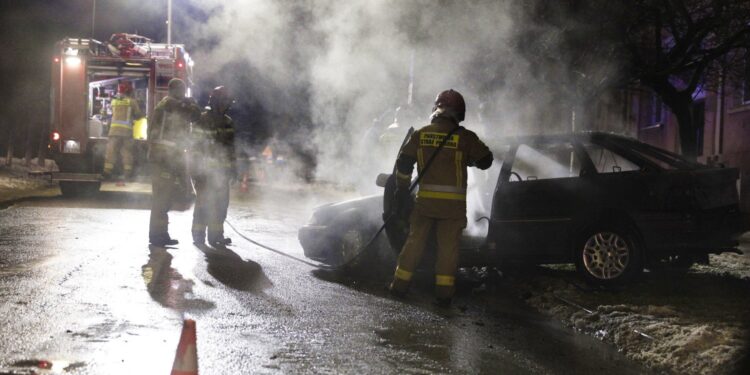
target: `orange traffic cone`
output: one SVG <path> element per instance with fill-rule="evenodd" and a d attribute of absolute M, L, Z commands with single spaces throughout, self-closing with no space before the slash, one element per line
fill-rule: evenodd
<path fill-rule="evenodd" d="M 190 319 L 185 319 L 173 366 L 171 373 L 171 375 L 198 375 L 197 349 L 196 338 L 196 325 L 194 320 Z"/>

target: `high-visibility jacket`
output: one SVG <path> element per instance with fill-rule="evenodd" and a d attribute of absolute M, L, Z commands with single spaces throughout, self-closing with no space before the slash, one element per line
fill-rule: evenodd
<path fill-rule="evenodd" d="M 112 111 L 112 115 L 109 134 L 111 136 L 133 137 L 133 126 L 134 120 L 142 118 L 143 116 L 139 106 L 137 100 L 127 97 L 117 97 L 111 101 Z"/>
<path fill-rule="evenodd" d="M 453 133 L 435 158 L 428 170 L 424 170 L 426 164 L 446 137 L 458 124 L 446 117 L 435 117 L 430 124 L 414 132 L 401 150 L 397 164 L 397 180 L 400 188 L 407 189 L 410 183 L 414 163 L 417 162 L 419 174 L 425 174 L 420 181 L 416 199 L 415 210 L 424 216 L 445 219 L 461 219 L 466 217 L 467 166 L 475 166 L 481 169 L 488 169 L 494 159 L 491 152 L 475 133 L 461 126 Z"/>

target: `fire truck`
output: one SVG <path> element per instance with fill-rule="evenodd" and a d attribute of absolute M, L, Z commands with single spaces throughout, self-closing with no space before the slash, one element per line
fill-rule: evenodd
<path fill-rule="evenodd" d="M 100 189 L 111 114 L 111 100 L 116 97 L 118 83 L 128 80 L 133 88 L 133 92 L 147 118 L 134 125 L 135 145 L 134 149 L 136 174 L 145 173 L 147 145 L 147 119 L 157 103 L 168 94 L 168 82 L 173 78 L 182 78 L 188 86 L 187 96 L 191 96 L 193 63 L 183 45 L 155 43 L 144 36 L 120 33 L 113 35 L 106 43 L 92 39 L 66 38 L 56 44 L 51 69 L 51 129 L 49 149 L 60 170 L 51 175 L 52 180 L 58 181 L 63 195 L 70 196 L 94 193 Z"/>

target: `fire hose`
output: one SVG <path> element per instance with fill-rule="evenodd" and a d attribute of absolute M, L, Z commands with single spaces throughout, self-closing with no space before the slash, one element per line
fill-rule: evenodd
<path fill-rule="evenodd" d="M 229 220 L 225 220 L 229 227 L 237 233 L 240 237 L 257 246 L 277 254 L 316 268 L 329 271 L 341 270 L 359 259 L 376 240 L 386 227 L 398 214 L 398 210 L 391 210 L 389 215 L 380 227 L 370 239 L 369 241 L 357 249 L 354 256 L 338 265 L 333 266 L 314 263 L 298 257 L 288 254 L 288 253 L 256 241 L 240 232 Z M 455 132 L 462 127 L 456 126 L 449 132 L 441 142 L 434 153 L 430 157 L 425 164 L 424 168 L 418 172 L 416 179 L 412 182 L 408 190 L 410 196 L 434 161 L 439 152 L 443 149 L 445 145 Z M 395 200 L 395 195 L 390 199 Z M 410 134 L 414 131 L 412 127 Z"/>

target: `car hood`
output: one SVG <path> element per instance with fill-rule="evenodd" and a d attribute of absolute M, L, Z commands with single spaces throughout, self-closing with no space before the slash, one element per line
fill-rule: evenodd
<path fill-rule="evenodd" d="M 321 206 L 315 209 L 310 223 L 316 225 L 326 225 L 346 214 L 356 213 L 367 219 L 374 220 L 381 220 L 383 196 L 379 194 L 357 198 Z"/>

